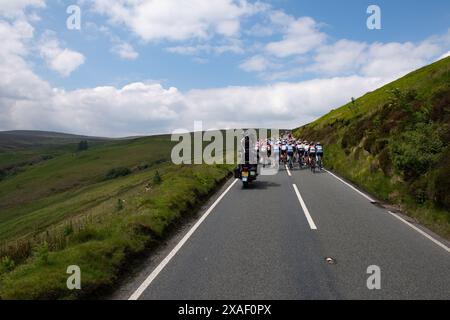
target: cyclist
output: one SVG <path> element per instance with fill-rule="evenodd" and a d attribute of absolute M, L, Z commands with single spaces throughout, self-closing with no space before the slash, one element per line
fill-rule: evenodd
<path fill-rule="evenodd" d="M 281 158 L 280 158 L 282 162 L 286 163 L 287 151 L 287 146 L 285 142 L 282 142 L 281 147 Z"/>
<path fill-rule="evenodd" d="M 254 147 L 255 151 L 257 155 L 257 162 L 259 165 L 260 161 L 260 148 L 259 143 L 260 145 L 259 141 L 257 141 Z"/>
<path fill-rule="evenodd" d="M 304 157 L 305 161 L 305 162 L 309 167 L 310 162 L 309 161 L 309 144 L 305 139 L 304 143 L 305 153 Z"/>
<path fill-rule="evenodd" d="M 309 153 L 308 151 L 309 157 L 309 163 L 312 170 L 315 170 L 316 160 L 316 147 L 314 142 L 311 142 L 309 145 Z"/>
<path fill-rule="evenodd" d="M 289 167 L 291 170 L 293 167 L 293 163 L 294 151 L 294 147 L 292 143 L 288 143 L 287 146 L 287 152 Z"/>
<path fill-rule="evenodd" d="M 305 149 L 305 145 L 302 140 L 300 140 L 297 145 L 298 159 L 298 163 L 299 161 L 300 168 L 302 168 L 304 163 Z"/>
<path fill-rule="evenodd" d="M 273 153 L 275 161 L 279 161 L 280 157 L 280 146 L 278 142 L 275 142 L 273 145 L 272 150 L 273 148 Z"/>
<path fill-rule="evenodd" d="M 321 170 L 323 169 L 323 165 L 324 149 L 321 143 L 319 142 L 317 142 L 315 148 L 316 146 L 316 152 L 317 162 L 319 165 L 319 169 Z"/>
<path fill-rule="evenodd" d="M 267 144 L 263 141 L 261 141 L 260 146 L 260 155 L 261 161 L 263 165 L 263 167 L 264 169 L 266 164 L 267 148 Z"/>

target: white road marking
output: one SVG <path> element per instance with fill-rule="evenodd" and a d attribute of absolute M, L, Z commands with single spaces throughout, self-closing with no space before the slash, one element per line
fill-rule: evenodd
<path fill-rule="evenodd" d="M 390 214 L 413 229 L 439 246 L 448 252 L 450 252 L 450 248 L 445 245 L 428 234 L 419 228 L 415 226 L 396 214 L 388 210 L 389 214 Z M 345 184 L 358 193 L 371 202 L 376 202 L 376 201 L 350 184 L 338 177 L 332 173 L 326 170 L 325 171 L 340 181 Z"/>
<path fill-rule="evenodd" d="M 442 248 L 448 252 L 450 253 L 450 248 L 449 248 L 445 245 L 439 241 L 435 239 L 425 232 L 419 228 L 415 226 L 401 217 L 394 213 L 390 211 L 388 211 L 389 213 L 390 214 L 413 229 Z"/>
<path fill-rule="evenodd" d="M 299 200 L 301 206 L 303 210 L 311 229 L 313 230 L 317 230 L 317 226 L 316 226 L 302 197 L 297 186 L 294 183 L 293 185 L 294 189 L 297 196 Z"/>
<path fill-rule="evenodd" d="M 287 171 L 288 176 L 290 176 L 291 178 L 292 175 L 287 165 L 285 166 Z"/>
<path fill-rule="evenodd" d="M 345 184 L 358 193 L 371 202 L 376 202 L 375 200 L 370 197 L 353 186 L 342 179 L 335 175 L 329 171 L 324 169 L 324 171 L 331 175 L 338 180 Z"/>
<path fill-rule="evenodd" d="M 189 239 L 215 208 L 236 183 L 238 180 L 237 178 L 220 196 L 211 206 L 200 219 L 189 231 L 183 238 L 169 254 L 154 270 L 146 279 L 136 291 L 132 294 L 128 300 L 138 300 L 143 293 L 151 284 L 159 274 L 177 253 L 182 247 Z"/>

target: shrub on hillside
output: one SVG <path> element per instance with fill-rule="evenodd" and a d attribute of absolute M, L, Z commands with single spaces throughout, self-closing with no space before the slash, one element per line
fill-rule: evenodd
<path fill-rule="evenodd" d="M 77 148 L 77 151 L 84 151 L 88 150 L 89 147 L 88 142 L 89 141 L 83 140 L 85 141 L 80 141 Z"/>
<path fill-rule="evenodd" d="M 436 172 L 436 177 L 434 183 L 434 189 L 433 200 L 440 206 L 446 209 L 450 209 L 450 191 L 449 193 L 450 187 L 450 150 L 447 148 L 447 152 L 443 153 L 439 162 L 439 166 Z"/>
<path fill-rule="evenodd" d="M 346 149 L 354 147 L 360 144 L 365 135 L 367 131 L 373 131 L 373 120 L 368 118 L 362 118 L 356 122 L 352 125 L 348 126 L 343 136 L 341 144 L 342 148 Z"/>
<path fill-rule="evenodd" d="M 156 171 L 154 176 L 153 179 L 153 184 L 157 185 L 161 184 L 162 180 L 162 179 L 158 171 Z"/>
<path fill-rule="evenodd" d="M 419 123 L 414 130 L 407 131 L 397 137 L 394 137 L 391 147 L 393 156 L 393 162 L 396 169 L 403 174 L 407 181 L 423 174 L 437 161 L 439 154 L 444 146 L 436 129 L 432 124 L 427 124 Z"/>
<path fill-rule="evenodd" d="M 15 268 L 15 264 L 13 260 L 7 256 L 0 258 L 0 275 L 10 272 Z"/>
<path fill-rule="evenodd" d="M 392 161 L 389 149 L 387 148 L 386 148 L 379 154 L 379 158 L 380 167 L 385 175 L 389 177 L 392 176 Z"/>
<path fill-rule="evenodd" d="M 35 257 L 37 258 L 39 262 L 45 265 L 48 264 L 49 260 L 49 247 L 47 242 L 44 242 L 44 243 L 36 247 L 34 253 Z"/>
<path fill-rule="evenodd" d="M 433 121 L 440 122 L 448 123 L 450 120 L 450 88 L 440 91 L 433 96 L 432 103 L 433 107 L 431 111 L 431 115 L 430 116 Z"/>
<path fill-rule="evenodd" d="M 116 206 L 116 210 L 119 211 L 123 210 L 124 206 L 123 205 L 123 201 L 122 199 L 118 199 Z"/>
<path fill-rule="evenodd" d="M 412 183 L 409 187 L 409 192 L 413 197 L 415 202 L 419 204 L 423 204 L 424 203 L 429 199 L 427 194 L 428 180 L 427 178 L 421 178 Z"/>
<path fill-rule="evenodd" d="M 105 178 L 108 180 L 115 179 L 121 177 L 127 176 L 127 175 L 131 174 L 131 170 L 125 167 L 117 167 L 119 168 L 115 168 L 108 171 Z"/>

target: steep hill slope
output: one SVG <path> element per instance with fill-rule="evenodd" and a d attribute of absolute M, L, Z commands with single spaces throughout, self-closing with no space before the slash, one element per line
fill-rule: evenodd
<path fill-rule="evenodd" d="M 450 58 L 446 58 L 412 73 L 398 80 L 347 104 L 310 124 L 293 131 L 296 137 L 322 142 L 326 149 L 326 166 L 386 202 L 400 206 L 410 216 L 444 236 L 450 238 L 450 105 Z"/>

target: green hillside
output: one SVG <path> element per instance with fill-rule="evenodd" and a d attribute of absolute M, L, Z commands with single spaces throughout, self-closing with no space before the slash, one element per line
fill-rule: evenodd
<path fill-rule="evenodd" d="M 450 149 L 449 145 L 450 137 L 450 58 L 446 58 L 419 70 L 347 104 L 310 124 L 294 130 L 295 137 L 324 142 L 326 153 L 326 166 L 386 202 L 397 206 L 414 219 L 445 237 L 450 239 Z"/>
<path fill-rule="evenodd" d="M 195 213 L 196 209 L 217 187 L 229 174 L 229 166 L 174 166 L 169 159 L 174 143 L 170 141 L 170 136 L 155 136 L 125 140 L 115 140 L 89 141 L 87 150 L 78 151 L 78 143 L 49 143 L 45 139 L 32 146 L 17 146 L 14 150 L 0 151 L 0 169 L 10 168 L 0 179 L 0 299 L 15 299 L 78 298 L 96 293 L 100 289 L 113 285 L 129 260 L 160 241 L 177 221 L 189 214 Z M 83 290 L 77 293 L 66 289 L 66 268 L 70 265 L 79 265 L 83 273 Z"/>

